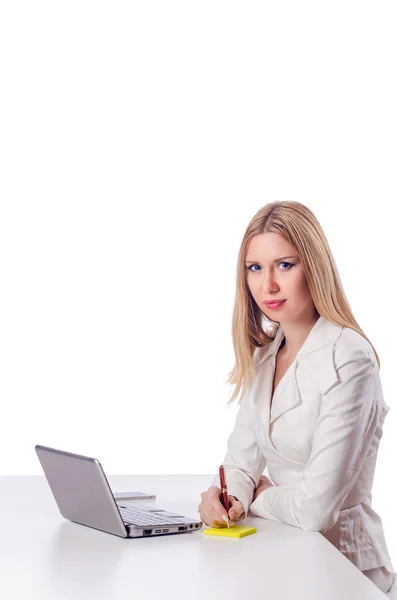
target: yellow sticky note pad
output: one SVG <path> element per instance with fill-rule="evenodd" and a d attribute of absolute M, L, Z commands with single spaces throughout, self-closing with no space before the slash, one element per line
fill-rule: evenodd
<path fill-rule="evenodd" d="M 210 535 L 227 537 L 236 538 L 240 538 L 252 534 L 256 532 L 256 527 L 238 526 L 234 526 L 229 529 L 227 528 L 217 528 L 209 527 L 204 529 L 203 534 Z"/>

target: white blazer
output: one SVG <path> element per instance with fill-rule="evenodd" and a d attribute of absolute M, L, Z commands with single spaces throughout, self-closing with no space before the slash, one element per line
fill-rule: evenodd
<path fill-rule="evenodd" d="M 368 341 L 352 329 L 336 325 L 320 315 L 294 360 L 280 381 L 270 404 L 277 352 L 284 335 L 280 326 L 271 344 L 256 349 L 253 357 L 258 373 L 241 400 L 234 428 L 227 442 L 227 452 L 223 462 L 229 494 L 237 497 L 242 503 L 246 512 L 264 518 L 281 521 L 304 530 L 319 531 L 352 562 L 361 570 L 385 566 L 394 572 L 386 543 L 381 519 L 371 506 L 371 491 L 383 423 L 390 408 L 384 401 L 376 357 Z M 267 489 L 252 502 L 254 490 L 266 466 L 274 486 Z M 218 474 L 212 484 L 220 486 Z"/>

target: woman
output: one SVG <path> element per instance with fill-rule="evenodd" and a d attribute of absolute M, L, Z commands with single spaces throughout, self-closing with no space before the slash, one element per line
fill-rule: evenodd
<path fill-rule="evenodd" d="M 207 526 L 224 527 L 228 516 L 233 522 L 243 520 L 250 509 L 253 515 L 286 523 L 304 530 L 319 531 L 384 592 L 391 598 L 397 597 L 394 571 L 385 540 L 381 519 L 371 506 L 371 491 L 382 427 L 389 408 L 383 398 L 379 373 L 380 363 L 376 351 L 355 320 L 345 295 L 336 266 L 323 230 L 313 213 L 301 203 L 276 201 L 263 207 L 248 225 L 239 251 L 237 274 L 237 288 L 232 327 L 236 363 L 227 381 L 236 384 L 230 403 L 242 392 L 236 422 L 228 441 L 224 465 L 231 507 L 228 515 L 220 502 L 220 483 L 217 475 L 209 489 L 201 495 L 200 517 Z M 266 303 L 279 300 L 284 302 L 277 306 Z M 267 466 L 270 479 L 261 475 Z"/>

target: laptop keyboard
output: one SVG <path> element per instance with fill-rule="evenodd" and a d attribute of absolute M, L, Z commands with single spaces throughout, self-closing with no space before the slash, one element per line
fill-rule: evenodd
<path fill-rule="evenodd" d="M 127 507 L 118 505 L 123 520 L 126 524 L 130 524 L 138 526 L 155 525 L 169 525 L 175 523 L 184 523 L 186 519 L 182 515 L 172 514 L 168 519 L 161 515 L 161 513 L 165 513 L 167 515 L 171 515 L 165 511 L 157 510 L 154 512 L 150 512 L 147 510 L 141 510 L 137 508 Z"/>

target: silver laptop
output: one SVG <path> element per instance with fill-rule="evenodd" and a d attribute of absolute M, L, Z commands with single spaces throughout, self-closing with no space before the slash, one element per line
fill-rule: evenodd
<path fill-rule="evenodd" d="M 61 514 L 65 519 L 122 537 L 144 537 L 194 532 L 202 528 L 202 521 L 194 519 L 148 505 L 128 505 L 124 502 L 116 500 L 100 463 L 97 459 L 92 458 L 36 444 L 35 449 Z"/>

